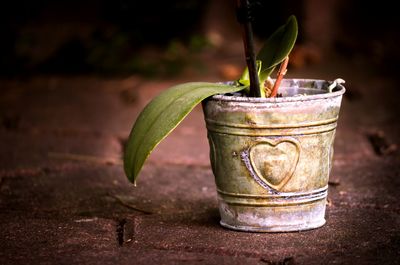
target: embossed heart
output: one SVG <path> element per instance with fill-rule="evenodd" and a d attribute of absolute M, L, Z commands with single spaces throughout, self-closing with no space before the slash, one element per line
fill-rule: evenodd
<path fill-rule="evenodd" d="M 280 191 L 283 187 L 292 177 L 298 164 L 300 152 L 300 144 L 295 139 L 289 138 L 282 138 L 284 139 L 270 140 L 266 140 L 255 145 L 251 148 L 249 154 L 250 162 L 254 171 L 262 182 L 277 191 Z"/>

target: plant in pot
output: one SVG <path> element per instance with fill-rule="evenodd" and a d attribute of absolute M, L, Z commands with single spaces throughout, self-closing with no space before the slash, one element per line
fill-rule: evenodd
<path fill-rule="evenodd" d="M 321 227 L 325 222 L 325 211 L 329 174 L 332 163 L 334 137 L 342 96 L 345 90 L 341 84 L 343 80 L 329 81 L 309 79 L 283 79 L 290 54 L 297 37 L 297 21 L 293 15 L 270 36 L 256 57 L 254 52 L 250 20 L 242 15 L 240 21 L 243 25 L 243 35 L 247 65 L 242 76 L 236 81 L 224 83 L 195 82 L 176 85 L 166 90 L 152 100 L 142 111 L 134 124 L 125 149 L 124 160 L 124 168 L 128 179 L 136 184 L 136 180 L 145 161 L 152 151 L 185 117 L 197 104 L 202 103 L 210 148 L 210 159 L 213 173 L 215 177 L 222 226 L 236 230 L 264 232 L 297 231 Z M 280 65 L 276 81 L 270 78 L 271 73 Z M 244 4 L 238 10 L 246 10 L 246 1 L 240 1 Z"/>

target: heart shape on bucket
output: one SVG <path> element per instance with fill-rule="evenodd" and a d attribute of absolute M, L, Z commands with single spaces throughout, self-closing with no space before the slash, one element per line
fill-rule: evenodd
<path fill-rule="evenodd" d="M 256 181 L 264 187 L 267 186 L 273 190 L 271 191 L 280 191 L 288 182 L 292 177 L 296 169 L 299 159 L 301 147 L 298 141 L 293 138 L 282 138 L 278 139 L 265 140 L 256 144 L 249 149 L 248 154 L 252 170 L 255 174 Z"/>

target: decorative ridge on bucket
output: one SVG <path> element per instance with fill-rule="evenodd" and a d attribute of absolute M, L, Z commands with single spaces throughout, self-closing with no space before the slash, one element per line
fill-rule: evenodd
<path fill-rule="evenodd" d="M 288 192 L 274 193 L 270 195 L 261 195 L 243 194 L 231 193 L 219 190 L 217 190 L 219 196 L 225 198 L 223 199 L 233 205 L 242 205 L 275 206 L 290 205 L 297 204 L 295 205 L 302 204 L 312 202 L 325 199 L 328 190 L 328 186 L 308 192 Z M 245 201 L 240 201 L 242 199 Z"/>
<path fill-rule="evenodd" d="M 282 82 L 280 90 L 285 96 L 281 98 L 253 98 L 225 95 L 213 96 L 203 103 L 203 107 L 208 133 L 211 163 L 218 191 L 219 207 L 221 218 L 221 225 L 232 229 L 248 231 L 275 232 L 303 230 L 317 228 L 325 223 L 325 208 L 329 174 L 332 163 L 334 138 L 341 101 L 345 88 L 339 84 L 329 93 L 331 83 L 321 80 L 287 79 Z"/>

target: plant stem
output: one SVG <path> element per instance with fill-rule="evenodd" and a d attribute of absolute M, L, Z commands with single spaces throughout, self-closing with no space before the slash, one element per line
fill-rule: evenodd
<path fill-rule="evenodd" d="M 249 5 L 248 0 L 237 0 L 238 16 L 238 20 L 242 25 L 242 32 L 244 47 L 247 66 L 249 70 L 250 86 L 250 97 L 261 97 L 260 87 L 259 80 L 257 72 L 256 59 L 254 45 L 253 33 L 252 28 L 251 21 L 249 13 Z"/>
<path fill-rule="evenodd" d="M 271 97 L 276 97 L 278 89 L 282 80 L 284 75 L 286 74 L 287 66 L 289 61 L 289 57 L 286 57 L 282 63 L 281 63 L 277 76 L 276 80 L 271 93 L 270 96 Z"/>

